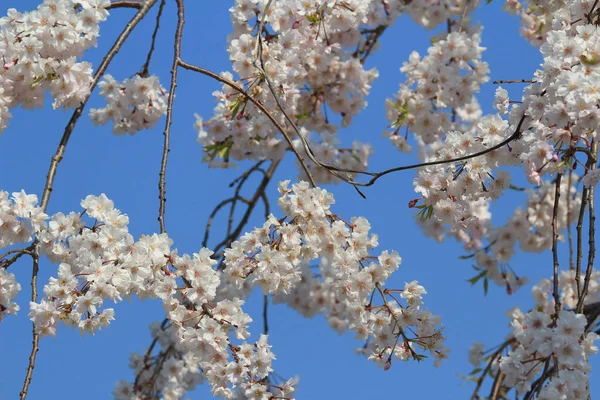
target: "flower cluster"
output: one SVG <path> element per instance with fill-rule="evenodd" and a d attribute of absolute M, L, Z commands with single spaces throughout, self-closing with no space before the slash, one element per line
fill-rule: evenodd
<path fill-rule="evenodd" d="M 579 299 L 577 288 L 576 274 L 575 270 L 562 271 L 559 277 L 559 287 L 561 304 L 571 309 L 576 309 Z M 555 301 L 552 295 L 552 283 L 550 279 L 543 279 L 533 287 L 532 292 L 537 308 L 548 314 L 553 312 L 555 305 Z M 600 272 L 596 271 L 592 271 L 588 286 L 587 294 L 585 298 L 584 305 L 592 304 L 600 301 Z M 583 287 L 584 276 L 580 277 L 579 288 Z"/>
<path fill-rule="evenodd" d="M 8 192 L 0 191 L 0 250 L 8 248 L 18 243 L 26 243 L 31 240 L 36 231 L 46 226 L 45 220 L 47 216 L 37 204 L 37 196 L 33 195 L 28 195 L 24 191 L 12 193 L 10 198 Z M 15 315 L 20 309 L 19 305 L 13 302 L 21 288 L 20 284 L 15 280 L 15 275 L 6 271 L 9 264 L 6 257 L 0 260 L 0 320 L 1 322 L 6 314 Z M 25 251 L 22 249 L 14 249 L 14 254 L 7 252 L 4 256 L 18 257 L 20 252 Z"/>
<path fill-rule="evenodd" d="M 21 288 L 20 284 L 15 279 L 15 275 L 6 271 L 6 269 L 0 267 L 0 322 L 3 320 L 5 315 L 16 315 L 20 308 L 18 304 L 13 301 L 17 296 Z"/>
<path fill-rule="evenodd" d="M 0 249 L 7 248 L 17 243 L 25 243 L 30 241 L 34 233 L 40 229 L 46 227 L 46 221 L 47 216 L 37 204 L 38 200 L 37 195 L 28 195 L 24 191 L 12 193 L 10 199 L 7 192 L 0 191 Z"/>
<path fill-rule="evenodd" d="M 115 208 L 113 202 L 104 195 L 86 197 L 81 203 L 83 213 L 56 214 L 49 218 L 36 206 L 37 196 L 14 193 L 11 202 L 5 192 L 1 192 L 0 219 L 3 223 L 1 247 L 7 247 L 18 241 L 31 241 L 34 234 L 41 250 L 52 262 L 59 264 L 57 278 L 52 277 L 44 287 L 44 296 L 39 303 L 31 302 L 29 315 L 40 335 L 55 335 L 59 323 L 93 334 L 114 320 L 114 309 L 103 307 L 106 300 L 114 302 L 133 296 L 141 298 L 161 298 L 170 323 L 169 344 L 178 355 L 165 361 L 163 376 L 148 375 L 144 363 L 135 358 L 133 364 L 140 377 L 135 385 L 121 384 L 115 393 L 118 398 L 136 399 L 139 394 L 155 390 L 156 378 L 161 384 L 160 391 L 165 398 L 179 399 L 200 379 L 199 373 L 210 383 L 215 397 L 234 398 L 239 391 L 250 398 L 288 397 L 294 390 L 295 380 L 279 386 L 268 385 L 265 380 L 272 371 L 273 354 L 264 334 L 256 343 L 245 342 L 250 336 L 248 325 L 252 320 L 242 309 L 243 301 L 237 298 L 214 300 L 220 282 L 219 273 L 212 268 L 215 264 L 210 249 L 201 249 L 197 254 L 180 256 L 171 248 L 172 242 L 166 234 L 143 236 L 136 242 L 128 231 L 128 217 Z M 13 276 L 0 267 L 0 319 L 19 310 L 13 301 L 20 287 Z"/>
<path fill-rule="evenodd" d="M 203 381 L 202 373 L 191 353 L 181 353 L 176 350 L 176 343 L 172 326 L 155 322 L 150 327 L 153 339 L 164 350 L 158 354 L 155 369 L 151 363 L 154 357 L 132 353 L 130 359 L 130 367 L 134 371 L 136 378 L 134 383 L 123 381 L 118 381 L 113 393 L 116 400 L 129 400 L 138 396 L 146 395 L 151 397 L 155 393 L 160 393 L 161 398 L 172 400 L 182 398 L 186 392 L 191 391 Z"/>
<path fill-rule="evenodd" d="M 430 144 L 440 139 L 452 126 L 450 117 L 451 113 L 442 110 L 453 110 L 465 122 L 472 122 L 482 116 L 478 105 L 473 109 L 474 96 L 479 90 L 481 85 L 489 80 L 489 68 L 486 62 L 480 61 L 484 48 L 480 46 L 481 36 L 479 32 L 460 31 L 451 33 L 437 41 L 428 49 L 428 55 L 422 58 L 415 50 L 410 56 L 409 61 L 404 63 L 400 71 L 406 73 L 407 81 L 402 85 L 394 100 L 388 100 L 386 104 L 387 118 L 394 129 L 389 135 L 398 149 L 405 152 L 409 148 L 399 134 L 400 129 L 405 127 L 415 134 L 424 144 Z"/>
<path fill-rule="evenodd" d="M 9 9 L 6 17 L 0 18 L 0 53 L 3 57 L 3 68 L 0 68 L 0 134 L 6 127 L 11 114 L 9 110 L 21 105 L 25 108 L 41 108 L 45 98 L 45 92 L 49 90 L 54 100 L 53 108 L 66 107 L 77 107 L 89 93 L 92 76 L 92 69 L 89 63 L 76 61 L 87 48 L 95 46 L 99 31 L 99 23 L 107 19 L 108 13 L 105 8 L 111 2 L 107 0 L 46 0 L 36 10 L 22 14 L 14 9 Z"/>
<path fill-rule="evenodd" d="M 355 142 L 351 149 L 341 148 L 337 136 L 338 126 L 347 126 L 366 104 L 365 98 L 378 74 L 375 69 L 365 70 L 363 63 L 376 45 L 379 35 L 403 13 L 407 13 L 417 22 L 429 28 L 461 13 L 462 1 L 436 0 L 423 4 L 401 0 L 386 1 L 372 0 L 324 1 L 307 1 L 283 0 L 272 2 L 267 14 L 263 15 L 267 1 L 237 0 L 230 12 L 234 30 L 229 39 L 231 44 L 228 49 L 234 72 L 240 78 L 235 82 L 265 106 L 293 138 L 296 134 L 279 108 L 272 90 L 285 111 L 320 161 L 353 170 L 366 170 L 367 157 L 372 153 L 367 145 Z M 212 118 L 206 121 L 199 118 L 196 124 L 199 142 L 204 146 L 205 154 L 204 159 L 215 165 L 228 166 L 231 161 L 248 159 L 281 158 L 288 144 L 267 117 L 236 90 L 224 85 L 221 91 L 215 93 L 218 103 Z M 325 172 L 315 172 L 320 168 L 307 160 L 309 166 L 321 183 L 337 180 Z M 261 32 L 261 49 L 256 34 L 264 15 L 266 23 Z M 234 81 L 233 74 L 224 73 L 224 77 Z M 337 119 L 342 119 L 339 124 L 333 123 Z"/>
<path fill-rule="evenodd" d="M 593 344 L 598 338 L 598 334 L 585 332 L 587 320 L 583 314 L 577 314 L 572 311 L 562 310 L 554 321 L 547 313 L 533 310 L 526 314 L 520 319 L 516 319 L 512 321 L 513 334 L 518 344 L 505 356 L 500 359 L 499 368 L 505 375 L 504 384 L 510 387 L 516 387 L 518 393 L 522 394 L 531 389 L 531 384 L 536 376 L 543 372 L 546 362 L 552 360 L 556 369 L 549 381 L 540 391 L 538 398 L 547 400 L 554 399 L 572 400 L 585 398 L 589 395 L 588 376 L 590 369 L 587 357 L 596 353 L 599 349 Z"/>
<path fill-rule="evenodd" d="M 289 186 L 289 180 L 279 185 L 280 196 L 279 204 L 285 216 L 279 219 L 271 215 L 264 225 L 244 235 L 225 251 L 225 276 L 229 283 L 239 290 L 248 291 L 247 282 L 260 286 L 265 294 L 274 294 L 277 302 L 286 302 L 307 316 L 325 312 L 331 327 L 341 332 L 349 329 L 355 332 L 358 339 L 367 341 L 363 352 L 383 367 L 389 368 L 393 356 L 400 360 L 421 359 L 416 349 L 428 350 L 437 361 L 445 357 L 448 350 L 443 347 L 443 337 L 439 328 L 440 319 L 422 307 L 422 295 L 427 292 L 415 281 L 406 284 L 403 290 L 384 289 L 385 280 L 399 267 L 401 259 L 397 253 L 384 251 L 378 257 L 369 254 L 378 245 L 377 236 L 369 233 L 370 225 L 364 217 L 353 218 L 348 222 L 331 212 L 330 207 L 334 202 L 333 195 L 322 189 L 309 187 L 308 183 L 302 182 Z M 309 266 L 312 260 L 320 260 L 318 275 L 313 274 Z"/>
<path fill-rule="evenodd" d="M 596 137 L 596 130 L 600 116 L 598 109 L 599 94 L 597 43 L 600 37 L 597 26 L 590 24 L 587 14 L 593 5 L 588 1 L 572 0 L 548 2 L 529 1 L 533 6 L 526 12 L 543 14 L 550 21 L 539 45 L 544 61 L 531 84 L 525 88 L 521 101 L 511 101 L 507 89 L 497 88 L 494 106 L 499 113 L 482 116 L 478 105 L 470 99 L 472 92 L 459 103 L 446 99 L 460 92 L 445 89 L 471 75 L 477 75 L 474 60 L 468 61 L 467 74 L 459 68 L 451 68 L 457 59 L 451 56 L 446 62 L 426 62 L 414 55 L 403 68 L 408 74 L 408 83 L 402 86 L 397 101 L 388 101 L 388 115 L 396 131 L 387 134 L 402 152 L 412 148 L 397 132 L 401 125 L 415 132 L 421 155 L 426 161 L 442 161 L 483 152 L 482 156 L 420 169 L 414 182 L 419 197 L 411 201 L 409 206 L 419 209 L 417 215 L 426 233 L 440 241 L 451 235 L 464 244 L 467 251 L 474 251 L 480 276 L 506 286 L 509 293 L 524 283 L 512 270 L 503 267 L 513 255 L 517 242 L 523 251 L 538 252 L 549 248 L 551 243 L 555 184 L 543 181 L 546 176 L 564 175 L 560 189 L 561 195 L 558 211 L 556 229 L 559 234 L 579 211 L 582 201 L 575 188 L 581 174 L 584 186 L 596 185 L 600 174 L 594 166 L 591 144 Z M 525 209 L 518 208 L 505 226 L 492 228 L 490 206 L 512 184 L 510 174 L 503 168 L 518 167 L 523 170 L 529 182 L 538 188 L 530 191 Z M 440 50 L 434 42 L 429 51 L 430 56 L 452 52 L 457 43 L 449 45 L 447 38 Z M 453 31 L 446 36 L 457 38 L 462 32 Z M 514 0 L 506 4 L 522 10 Z M 425 102 L 415 101 L 414 97 L 419 95 Z M 472 47 L 477 60 L 481 54 Z M 478 82 L 467 90 L 478 89 Z M 581 162 L 581 155 L 587 158 L 587 162 Z M 582 167 L 583 173 L 572 172 Z M 466 37 L 478 37 L 476 32 Z"/>
<path fill-rule="evenodd" d="M 113 122 L 113 133 L 120 135 L 127 133 L 134 134 L 141 130 L 153 127 L 156 123 L 167 111 L 167 94 L 156 76 L 143 77 L 138 75 L 132 78 L 127 79 L 121 83 L 117 81 L 110 75 L 105 75 L 103 79 L 99 84 L 100 94 L 106 98 L 107 106 L 103 108 L 90 110 L 90 117 L 96 125 L 104 125 L 111 121 Z"/>

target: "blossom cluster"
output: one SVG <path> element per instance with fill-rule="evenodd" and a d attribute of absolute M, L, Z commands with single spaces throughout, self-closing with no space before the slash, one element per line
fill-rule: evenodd
<path fill-rule="evenodd" d="M 99 24 L 107 19 L 108 13 L 105 7 L 110 4 L 110 0 L 45 0 L 35 11 L 21 13 L 14 9 L 9 9 L 6 17 L 0 18 L 0 53 L 3 57 L 3 66 L 0 70 L 0 133 L 5 129 L 11 116 L 10 110 L 21 105 L 25 108 L 41 108 L 45 98 L 45 92 L 49 91 L 54 99 L 54 108 L 67 107 L 73 108 L 78 106 L 89 93 L 92 76 L 92 66 L 87 62 L 78 62 L 77 58 L 88 48 L 95 45 L 99 32 Z"/>
<path fill-rule="evenodd" d="M 522 394 L 531 389 L 531 384 L 536 376 L 543 372 L 546 361 L 551 359 L 557 369 L 548 382 L 540 391 L 538 398 L 543 399 L 559 399 L 572 400 L 586 398 L 589 394 L 588 384 L 590 367 L 587 358 L 599 350 L 593 343 L 598 339 L 598 334 L 585 332 L 587 321 L 585 315 L 562 309 L 555 320 L 545 312 L 533 310 L 524 315 L 521 319 L 516 319 L 512 321 L 513 334 L 517 342 L 516 346 L 505 356 L 500 359 L 499 368 L 505 375 L 504 384 L 510 387 L 516 387 L 518 393 Z"/>
<path fill-rule="evenodd" d="M 378 0 L 318 1 L 279 0 L 273 3 L 265 16 L 264 11 L 267 1 L 237 0 L 231 11 L 233 29 L 228 50 L 234 71 L 239 78 L 236 83 L 267 108 L 292 138 L 296 133 L 279 108 L 277 101 L 321 162 L 357 171 L 365 170 L 371 152 L 369 146 L 355 141 L 350 148 L 340 148 L 341 142 L 337 137 L 339 126 L 347 126 L 366 104 L 366 97 L 378 74 L 375 69 L 365 69 L 363 62 L 377 44 L 377 39 L 383 30 L 404 13 L 409 14 L 416 22 L 430 28 L 462 12 L 462 1 L 442 0 L 429 1 L 425 4 L 396 0 L 383 2 Z M 225 85 L 222 90 L 214 93 L 218 101 L 212 118 L 206 121 L 199 118 L 196 124 L 199 142 L 204 146 L 205 154 L 204 159 L 215 165 L 227 166 L 235 160 L 273 158 L 281 158 L 288 144 L 265 114 L 234 89 Z M 337 179 L 307 160 L 309 167 L 319 182 L 329 182 Z M 234 80 L 232 73 L 223 73 L 224 78 Z M 266 23 L 261 32 L 257 32 L 264 17 Z M 294 146 L 302 148 L 298 137 Z M 260 47 L 257 35 L 261 36 Z"/>
<path fill-rule="evenodd" d="M 105 75 L 99 84 L 100 90 L 100 95 L 106 98 L 106 107 L 98 109 L 91 109 L 89 114 L 94 124 L 103 126 L 109 122 L 113 121 L 113 133 L 120 135 L 127 133 L 134 134 L 141 130 L 153 127 L 156 123 L 167 111 L 167 94 L 156 76 L 143 77 L 138 75 L 120 82 L 116 81 L 111 75 Z"/>
<path fill-rule="evenodd" d="M 362 352 L 383 367 L 390 368 L 392 357 L 402 360 L 421 359 L 418 349 L 427 350 L 438 361 L 446 357 L 448 350 L 444 347 L 439 318 L 423 308 L 422 296 L 427 291 L 416 281 L 407 283 L 403 289 L 395 290 L 383 288 L 385 281 L 399 266 L 401 259 L 397 253 L 385 251 L 378 256 L 371 256 L 371 252 L 378 244 L 378 236 L 370 233 L 370 225 L 364 217 L 353 218 L 348 222 L 331 212 L 330 206 L 334 203 L 333 195 L 322 189 L 309 187 L 309 183 L 303 182 L 289 186 L 289 180 L 279 184 L 279 204 L 285 215 L 280 220 L 271 215 L 262 227 L 244 235 L 226 250 L 224 275 L 233 288 L 247 293 L 252 286 L 259 285 L 265 294 L 274 294 L 276 302 L 286 302 L 307 316 L 325 312 L 331 326 L 339 332 L 350 330 L 355 332 L 358 339 L 368 341 Z M 320 260 L 317 276 L 311 271 L 310 262 Z"/>
<path fill-rule="evenodd" d="M 27 195 L 24 191 L 12 193 L 10 198 L 8 192 L 0 191 L 0 250 L 8 248 L 18 243 L 26 243 L 31 240 L 36 231 L 46 226 L 45 220 L 47 216 L 37 204 L 37 196 L 33 195 Z M 2 260 L 0 260 L 0 321 L 2 321 L 5 315 L 10 314 L 15 315 L 20 309 L 19 305 L 13 301 L 17 296 L 21 288 L 20 284 L 15 280 L 15 275 L 6 271 L 7 264 Z M 19 255 L 16 252 L 13 257 Z"/>
<path fill-rule="evenodd" d="M 47 216 L 39 206 L 37 206 L 38 199 L 36 195 L 28 195 L 23 191 L 19 192 L 15 192 L 9 197 L 8 192 L 0 191 L 0 249 L 7 248 L 18 243 L 26 243 L 30 241 L 35 233 L 41 229 L 46 227 L 46 222 Z"/>
<path fill-rule="evenodd" d="M 0 267 L 0 322 L 3 320 L 5 315 L 16 315 L 20 308 L 18 304 L 13 301 L 17 296 L 21 288 L 20 284 L 16 280 L 14 274 L 7 272 L 5 268 Z"/>
<path fill-rule="evenodd" d="M 561 271 L 559 278 L 560 302 L 566 307 L 573 309 L 577 307 L 579 299 L 577 288 L 576 274 L 575 270 Z M 532 288 L 532 292 L 537 309 L 538 309 L 548 314 L 552 313 L 555 307 L 555 301 L 552 295 L 552 283 L 550 279 L 543 279 Z M 587 292 L 584 303 L 584 305 L 592 304 L 600 301 L 600 272 L 596 271 L 592 271 L 588 285 Z M 584 276 L 580 277 L 579 288 L 583 287 Z"/>
<path fill-rule="evenodd" d="M 429 49 L 430 55 L 422 59 L 413 55 L 403 69 L 407 74 L 407 83 L 402 86 L 397 100 L 388 101 L 388 117 L 395 128 L 406 127 L 414 132 L 421 156 L 427 161 L 442 161 L 478 153 L 483 155 L 458 162 L 451 162 L 420 169 L 414 182 L 418 197 L 408 205 L 419 209 L 417 215 L 426 233 L 440 241 L 451 235 L 464 244 L 467 251 L 476 253 L 477 269 L 482 275 L 507 288 L 510 293 L 527 281 L 503 266 L 512 258 L 517 242 L 524 251 L 539 252 L 551 246 L 555 186 L 553 181 L 543 181 L 548 176 L 564 175 L 560 188 L 561 195 L 557 216 L 556 230 L 559 234 L 578 213 L 582 201 L 575 188 L 580 178 L 586 186 L 596 185 L 600 174 L 593 163 L 591 144 L 596 137 L 596 128 L 600 119 L 598 108 L 598 67 L 597 44 L 600 34 L 597 27 L 589 22 L 587 13 L 592 5 L 590 1 L 571 0 L 547 2 L 530 1 L 527 13 L 538 13 L 549 19 L 539 45 L 544 61 L 531 83 L 525 89 L 521 101 L 511 101 L 507 89 L 497 88 L 494 106 L 499 113 L 483 116 L 476 102 L 465 98 L 462 103 L 440 102 L 438 97 L 445 94 L 444 88 L 465 79 L 465 72 L 458 68 L 448 68 L 456 61 L 426 63 L 426 59 L 432 55 L 451 53 L 456 45 L 438 47 L 436 42 Z M 535 189 L 528 191 L 527 207 L 517 209 L 506 225 L 494 228 L 491 223 L 490 204 L 499 198 L 506 189 L 513 187 L 508 168 L 519 167 Z M 406 151 L 412 148 L 397 130 L 388 134 L 399 151 Z M 420 91 L 427 93 L 425 107 L 413 99 Z M 472 67 L 470 74 L 476 75 L 475 61 L 479 61 L 480 53 L 473 51 L 476 58 L 468 62 Z M 508 1 L 507 6 L 523 10 L 517 1 Z M 445 37 L 458 37 L 461 32 L 453 31 Z M 479 87 L 476 83 L 472 87 L 471 97 Z M 434 117 L 423 116 L 422 112 L 431 112 Z M 421 111 L 420 117 L 415 117 L 415 108 Z M 428 129 L 421 129 L 424 122 Z M 581 162 L 581 155 L 588 159 Z M 472 33 L 468 37 L 478 37 Z"/>
<path fill-rule="evenodd" d="M 386 133 L 400 151 L 411 151 L 405 140 L 398 132 L 405 126 L 426 145 L 439 140 L 452 127 L 450 110 L 454 111 L 464 122 L 474 122 L 482 116 L 474 96 L 479 90 L 481 85 L 489 80 L 489 71 L 488 64 L 480 59 L 484 48 L 480 46 L 481 36 L 479 31 L 469 32 L 463 31 L 453 32 L 438 40 L 428 49 L 428 54 L 422 58 L 415 50 L 410 56 L 409 61 L 404 63 L 400 71 L 406 74 L 406 83 L 402 84 L 394 100 L 388 100 L 386 104 L 387 116 L 394 131 Z"/>
<path fill-rule="evenodd" d="M 248 325 L 252 320 L 241 308 L 244 302 L 237 298 L 214 300 L 220 282 L 219 273 L 212 268 L 216 262 L 211 258 L 212 252 L 204 247 L 197 254 L 179 256 L 167 234 L 143 236 L 136 242 L 128 231 L 129 218 L 115 208 L 113 202 L 104 195 L 86 197 L 81 203 L 84 212 L 58 213 L 49 218 L 36 206 L 37 197 L 23 193 L 14 193 L 11 202 L 3 191 L 0 221 L 5 221 L 3 228 L 2 247 L 10 246 L 16 239 L 10 232 L 27 232 L 16 237 L 21 241 L 31 240 L 34 234 L 41 252 L 52 262 L 59 264 L 57 277 L 52 277 L 44 287 L 44 296 L 39 303 L 31 302 L 29 315 L 40 336 L 55 335 L 59 324 L 78 328 L 82 334 L 91 333 L 109 325 L 114 318 L 114 309 L 104 307 L 106 301 L 116 302 L 132 296 L 162 299 L 171 327 L 173 348 L 183 356 L 183 364 L 175 360 L 166 365 L 165 375 L 180 366 L 182 370 L 180 380 L 169 379 L 164 385 L 165 396 L 169 398 L 181 398 L 198 372 L 210 383 L 215 397 L 233 398 L 240 389 L 250 398 L 273 397 L 286 397 L 294 391 L 294 381 L 274 388 L 263 382 L 273 370 L 271 365 L 274 358 L 264 334 L 255 344 L 246 341 L 250 336 Z M 17 312 L 19 307 L 12 302 L 20 287 L 12 275 L 2 268 L 0 274 L 0 317 Z M 131 399 L 138 398 L 148 385 L 154 389 L 154 380 L 145 375 L 147 385 L 123 386 L 119 392 L 119 399 L 130 389 Z"/>
<path fill-rule="evenodd" d="M 155 322 L 150 326 L 152 339 L 165 350 L 158 355 L 160 361 L 154 369 L 151 364 L 152 356 L 133 353 L 130 357 L 130 366 L 135 374 L 136 379 L 134 383 L 123 381 L 118 381 L 113 392 L 115 400 L 129 400 L 137 396 L 146 395 L 151 396 L 155 393 L 160 393 L 162 398 L 170 400 L 182 398 L 186 392 L 192 391 L 197 385 L 203 382 L 202 372 L 193 358 L 191 353 L 183 353 L 177 352 L 173 326 Z"/>

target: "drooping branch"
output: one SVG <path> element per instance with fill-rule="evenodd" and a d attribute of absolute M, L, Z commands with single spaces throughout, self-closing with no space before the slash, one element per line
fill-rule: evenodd
<path fill-rule="evenodd" d="M 167 109 L 167 113 L 165 127 L 163 134 L 164 138 L 163 147 L 163 151 L 159 176 L 159 214 L 158 218 L 161 233 L 167 232 L 164 221 L 165 215 L 166 191 L 166 170 L 169 151 L 170 153 L 170 131 L 172 123 L 173 104 L 175 95 L 175 90 L 177 86 L 178 64 L 181 52 L 181 44 L 183 32 L 183 28 L 185 21 L 183 0 L 176 0 L 178 16 L 177 19 L 177 26 L 175 34 L 174 52 L 171 73 L 171 81 Z"/>
<path fill-rule="evenodd" d="M 555 318 L 558 318 L 561 307 L 559 288 L 558 270 L 559 270 L 558 248 L 557 244 L 558 238 L 558 231 L 557 222 L 560 199 L 560 190 L 562 177 L 562 173 L 558 173 L 555 184 L 554 202 L 552 220 L 552 244 L 553 266 L 553 295 L 555 303 Z"/>
<path fill-rule="evenodd" d="M 151 45 L 145 62 L 141 69 L 140 76 L 147 76 L 149 72 L 149 66 L 155 49 L 155 45 L 158 32 L 160 27 L 160 23 L 162 16 L 165 4 L 166 4 L 166 0 L 161 0 L 161 2 L 158 10 L 156 19 L 155 26 L 151 39 Z"/>
<path fill-rule="evenodd" d="M 144 6 L 144 1 L 129 1 L 124 0 L 120 1 L 115 1 L 106 7 L 107 10 L 119 8 L 127 8 L 140 9 Z"/>
<path fill-rule="evenodd" d="M 131 20 L 127 24 L 101 62 L 95 73 L 88 93 L 85 97 L 80 106 L 76 108 L 65 128 L 64 132 L 54 156 L 52 157 L 44 188 L 40 208 L 45 212 L 48 206 L 58 166 L 63 158 L 67 145 L 77 123 L 82 114 L 89 100 L 94 89 L 112 61 L 136 26 L 147 14 L 158 0 L 147 0 Z M 32 347 L 27 368 L 26 375 L 20 395 L 21 400 L 26 398 L 31 381 L 37 353 L 39 346 L 39 335 L 36 331 L 35 326 L 32 321 Z M 33 246 L 33 263 L 31 284 L 32 290 L 32 302 L 37 302 L 37 276 L 39 269 L 39 245 L 36 240 Z"/>

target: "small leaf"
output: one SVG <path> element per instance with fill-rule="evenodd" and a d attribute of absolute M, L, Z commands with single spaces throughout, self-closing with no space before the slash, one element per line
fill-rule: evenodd
<path fill-rule="evenodd" d="M 484 295 L 487 295 L 489 286 L 489 282 L 487 277 L 485 277 L 483 285 L 484 289 Z"/>

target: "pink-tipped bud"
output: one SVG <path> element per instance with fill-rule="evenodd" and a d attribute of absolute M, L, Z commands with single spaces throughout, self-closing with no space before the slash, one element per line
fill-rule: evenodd
<path fill-rule="evenodd" d="M 391 359 L 388 359 L 384 365 L 383 369 L 386 371 L 388 371 L 391 367 Z"/>
<path fill-rule="evenodd" d="M 298 29 L 298 28 L 300 25 L 301 21 L 299 20 L 298 20 L 294 22 L 292 26 L 292 29 Z"/>
<path fill-rule="evenodd" d="M 557 162 L 558 160 L 558 154 L 554 154 L 552 158 L 552 162 Z"/>
<path fill-rule="evenodd" d="M 409 208 L 414 208 L 416 205 L 421 199 L 422 198 L 416 198 L 418 199 L 414 199 L 409 202 L 408 205 Z"/>

